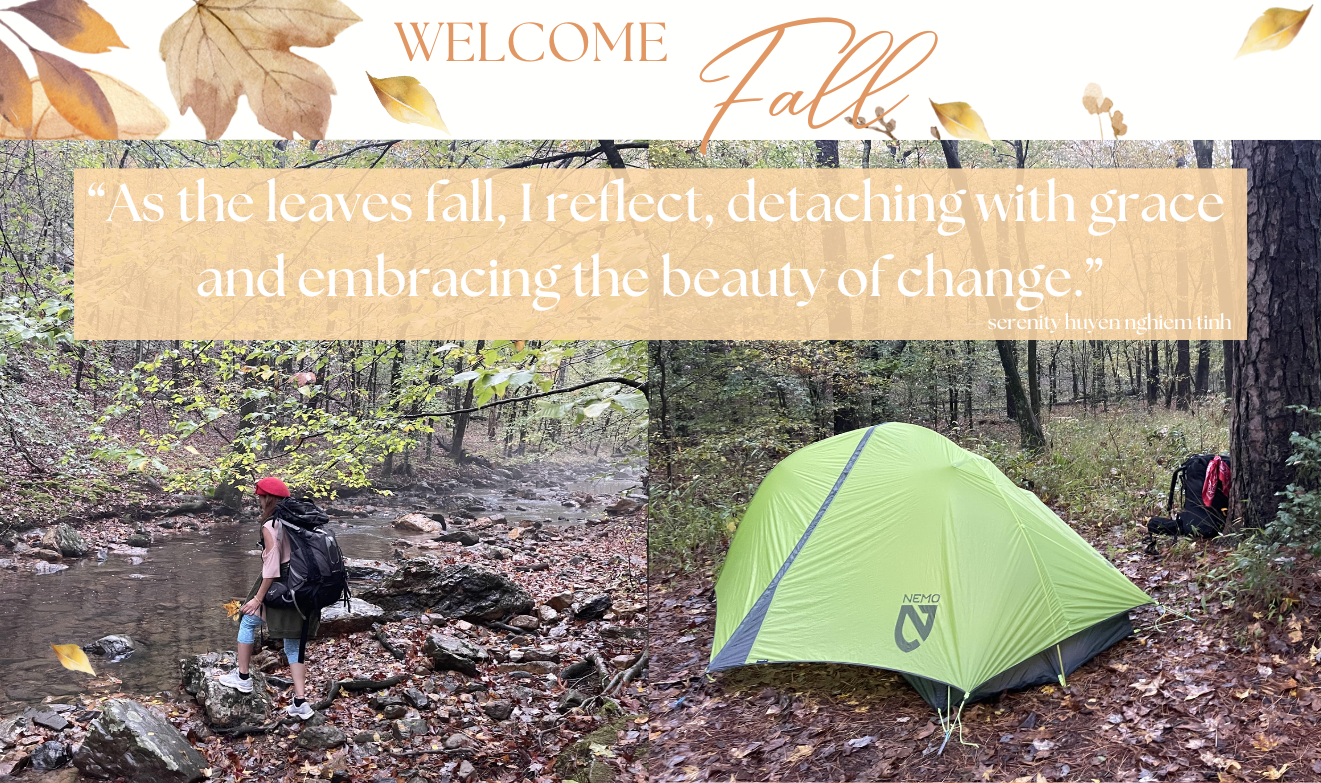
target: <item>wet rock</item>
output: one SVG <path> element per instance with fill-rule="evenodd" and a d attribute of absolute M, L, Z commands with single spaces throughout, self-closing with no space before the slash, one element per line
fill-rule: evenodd
<path fill-rule="evenodd" d="M 406 702 L 413 707 L 419 709 L 426 709 L 431 705 L 428 696 L 419 689 L 410 687 L 403 690 L 403 696 Z"/>
<path fill-rule="evenodd" d="M 419 558 L 404 561 L 400 570 L 381 585 L 368 588 L 361 593 L 362 598 L 378 605 L 390 612 L 430 612 L 452 618 L 462 618 L 476 621 L 493 620 L 530 612 L 533 604 L 531 595 L 501 572 L 478 564 L 441 566 L 432 560 Z"/>
<path fill-rule="evenodd" d="M 24 716 L 16 716 L 0 721 L 0 748 L 15 745 L 19 737 L 30 727 L 31 723 L 30 719 Z"/>
<path fill-rule="evenodd" d="M 478 666 L 489 662 L 490 656 L 485 648 L 447 634 L 430 634 L 423 645 L 423 653 L 430 657 L 437 671 L 455 670 L 473 677 L 479 674 Z"/>
<path fill-rule="evenodd" d="M 379 732 L 363 731 L 354 735 L 353 742 L 358 745 L 362 745 L 380 742 L 382 738 Z"/>
<path fill-rule="evenodd" d="M 429 731 L 429 726 L 425 720 L 419 716 L 414 715 L 403 719 L 394 721 L 391 727 L 391 732 L 397 740 L 403 742 L 415 736 L 425 736 Z"/>
<path fill-rule="evenodd" d="M 420 513 L 408 513 L 394 520 L 391 526 L 405 533 L 424 534 L 433 534 L 441 532 L 443 528 L 441 524 Z"/>
<path fill-rule="evenodd" d="M 49 564 L 59 563 L 64 557 L 56 550 L 44 548 L 33 548 L 28 554 L 41 560 Z"/>
<path fill-rule="evenodd" d="M 205 712 L 208 723 L 214 729 L 226 729 L 248 724 L 257 726 L 266 722 L 271 708 L 265 676 L 254 668 L 252 672 L 253 690 L 249 695 L 219 684 L 219 678 L 237 666 L 237 658 L 234 652 L 208 652 L 181 660 L 182 678 L 185 691 L 194 697 Z"/>
<path fill-rule="evenodd" d="M 40 744 L 31 753 L 30 762 L 33 768 L 40 771 L 45 771 L 58 769 L 68 765 L 72 759 L 72 754 L 69 746 L 62 742 L 56 741 L 49 741 Z"/>
<path fill-rule="evenodd" d="M 582 620 L 599 620 L 611 609 L 611 599 L 609 595 L 599 594 L 589 598 L 582 603 L 574 613 L 576 618 Z"/>
<path fill-rule="evenodd" d="M 546 605 L 557 611 L 562 612 L 567 610 L 572 607 L 573 597 L 571 592 L 563 592 L 551 597 L 546 601 Z"/>
<path fill-rule="evenodd" d="M 43 562 L 38 562 L 33 564 L 32 569 L 35 574 L 42 575 L 46 575 L 60 572 L 69 568 L 68 564 Z"/>
<path fill-rule="evenodd" d="M 152 539 L 149 533 L 135 533 L 127 538 L 124 543 L 127 547 L 142 548 L 149 548 L 152 544 Z"/>
<path fill-rule="evenodd" d="M 540 620 L 536 617 L 529 615 L 519 615 L 508 620 L 507 624 L 513 627 L 534 632 L 540 625 Z"/>
<path fill-rule="evenodd" d="M 83 646 L 83 650 L 88 653 L 112 659 L 116 661 L 124 659 L 133 653 L 136 646 L 133 640 L 128 635 L 108 635 Z"/>
<path fill-rule="evenodd" d="M 430 519 L 445 526 L 446 519 L 445 515 L 437 512 L 438 513 L 432 513 L 426 514 Z"/>
<path fill-rule="evenodd" d="M 559 613 L 554 609 L 548 605 L 542 605 L 537 608 L 537 616 L 542 623 L 553 623 L 558 619 Z"/>
<path fill-rule="evenodd" d="M 346 609 L 342 601 L 322 610 L 318 636 L 340 636 L 370 630 L 373 624 L 383 622 L 385 612 L 381 607 L 358 598 L 350 598 L 350 607 Z"/>
<path fill-rule="evenodd" d="M 508 719 L 512 713 L 515 704 L 510 700 L 506 699 L 496 699 L 488 702 L 482 706 L 483 711 L 494 720 L 501 721 Z"/>
<path fill-rule="evenodd" d="M 35 724 L 57 732 L 62 731 L 69 726 L 69 721 L 62 716 L 47 707 L 27 709 L 22 715 Z"/>
<path fill-rule="evenodd" d="M 447 737 L 443 743 L 444 749 L 453 750 L 470 746 L 473 742 L 465 734 L 459 733 L 454 733 Z"/>
<path fill-rule="evenodd" d="M 452 543 L 458 543 L 464 546 L 474 546 L 480 542 L 480 537 L 475 533 L 465 530 L 459 530 L 450 532 L 437 538 L 438 541 Z"/>
<path fill-rule="evenodd" d="M 56 551 L 65 557 L 78 558 L 86 556 L 91 548 L 77 531 L 69 525 L 61 523 L 47 530 L 42 539 L 42 544 L 44 548 Z"/>
<path fill-rule="evenodd" d="M 343 731 L 335 727 L 326 725 L 309 726 L 300 731 L 294 742 L 300 747 L 310 750 L 327 750 L 341 747 L 346 744 L 347 738 Z"/>
<path fill-rule="evenodd" d="M 547 661 L 522 660 L 522 661 L 502 663 L 498 664 L 498 670 L 503 673 L 525 672 L 532 675 L 541 676 L 556 673 L 559 667 L 556 663 Z"/>
<path fill-rule="evenodd" d="M 396 720 L 404 717 L 408 711 L 406 707 L 402 704 L 394 704 L 386 707 L 382 712 L 385 718 L 389 720 Z"/>
<path fill-rule="evenodd" d="M 105 702 L 100 716 L 91 722 L 88 734 L 72 760 L 84 775 L 97 778 L 124 777 L 135 783 L 191 783 L 204 777 L 205 760 L 166 719 L 137 702 L 116 699 Z"/>
<path fill-rule="evenodd" d="M 570 688 L 561 696 L 560 701 L 559 708 L 561 712 L 580 706 L 590 698 L 577 689 Z"/>
<path fill-rule="evenodd" d="M 631 514 L 637 511 L 641 508 L 641 503 L 635 500 L 628 498 L 620 498 L 605 508 L 608 515 L 624 515 Z"/>
<path fill-rule="evenodd" d="M 16 570 L 18 566 L 17 560 L 0 558 L 0 570 Z"/>
<path fill-rule="evenodd" d="M 365 580 L 382 580 L 392 575 L 397 571 L 397 567 L 390 563 L 378 560 L 347 558 L 344 561 L 347 573 L 350 579 Z"/>

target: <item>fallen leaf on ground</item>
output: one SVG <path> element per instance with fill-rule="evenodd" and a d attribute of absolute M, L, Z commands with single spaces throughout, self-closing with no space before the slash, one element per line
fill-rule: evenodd
<path fill-rule="evenodd" d="M 930 721 L 915 735 L 917 739 L 924 739 L 932 735 L 936 730 L 936 726 L 933 722 Z"/>

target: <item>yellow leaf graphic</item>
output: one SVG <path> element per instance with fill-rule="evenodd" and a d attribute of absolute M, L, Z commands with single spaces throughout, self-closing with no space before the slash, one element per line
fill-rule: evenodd
<path fill-rule="evenodd" d="M 988 143 L 992 141 L 987 132 L 983 122 L 979 115 L 966 102 L 955 102 L 940 104 L 930 101 L 941 125 L 955 138 L 976 140 Z"/>
<path fill-rule="evenodd" d="M 158 107 L 143 95 L 128 85 L 112 77 L 95 71 L 87 70 L 86 74 L 99 86 L 113 113 L 119 139 L 155 139 L 170 125 L 168 119 Z M 32 138 L 39 140 L 62 139 L 87 139 L 92 138 L 71 124 L 52 107 L 40 79 L 31 80 L 32 98 Z M 10 123 L 9 116 L 0 118 L 0 139 L 21 139 L 27 137 L 23 129 Z"/>
<path fill-rule="evenodd" d="M 424 125 L 448 134 L 448 130 L 441 117 L 434 99 L 430 92 L 415 78 L 410 76 L 400 76 L 377 79 L 368 72 L 367 76 L 379 100 L 390 116 L 401 122 Z"/>
<path fill-rule="evenodd" d="M 234 621 L 240 620 L 241 615 L 241 611 L 240 611 L 242 604 L 236 599 L 225 604 L 221 607 L 227 612 L 229 620 Z"/>
<path fill-rule="evenodd" d="M 112 25 L 83 0 L 35 0 L 9 9 L 21 15 L 56 41 L 71 50 L 84 53 L 101 53 L 110 51 L 110 47 L 127 48 Z"/>
<path fill-rule="evenodd" d="M 174 97 L 182 113 L 191 108 L 203 125 L 209 139 L 220 138 L 237 110 L 239 96 L 245 95 L 256 118 L 266 128 L 287 139 L 296 133 L 307 139 L 325 139 L 334 88 L 331 78 L 320 66 L 291 52 L 291 47 L 328 47 L 337 35 L 361 19 L 339 0 L 266 0 L 258 4 L 249 0 L 196 0 L 162 35 L 160 49 Z"/>
<path fill-rule="evenodd" d="M 92 668 L 88 659 L 82 648 L 75 644 L 57 645 L 51 645 L 63 667 L 69 670 L 83 672 L 95 677 L 95 672 Z"/>
<path fill-rule="evenodd" d="M 1305 11 L 1297 11 L 1281 8 L 1269 8 L 1252 24 L 1242 45 L 1235 58 L 1254 53 L 1281 49 L 1291 43 L 1301 29 L 1312 8 L 1310 5 Z"/>

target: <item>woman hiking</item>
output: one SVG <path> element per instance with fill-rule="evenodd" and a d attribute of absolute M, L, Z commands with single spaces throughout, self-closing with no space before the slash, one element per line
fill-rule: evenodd
<path fill-rule="evenodd" d="M 237 667 L 219 679 L 220 683 L 244 693 L 252 692 L 250 665 L 258 628 L 265 624 L 270 638 L 282 638 L 294 685 L 294 701 L 286 710 L 289 716 L 305 721 L 314 714 L 305 697 L 306 664 L 300 650 L 304 619 L 297 610 L 266 606 L 263 602 L 272 585 L 288 575 L 288 565 L 291 556 L 289 543 L 283 529 L 283 522 L 294 523 L 304 520 L 325 522 L 325 514 L 310 501 L 291 498 L 289 489 L 279 478 L 267 477 L 257 482 L 255 491 L 261 506 L 262 571 L 241 608 L 242 616 L 238 634 Z M 308 618 L 307 639 L 315 636 L 320 620 L 320 610 L 315 610 Z"/>

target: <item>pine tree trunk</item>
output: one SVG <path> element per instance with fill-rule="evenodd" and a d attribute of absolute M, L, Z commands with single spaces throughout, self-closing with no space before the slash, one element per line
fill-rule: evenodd
<path fill-rule="evenodd" d="M 1290 409 L 1296 405 L 1317 406 L 1321 399 L 1321 363 L 1317 355 L 1321 332 L 1318 302 L 1321 292 L 1321 234 L 1318 230 L 1321 201 L 1321 141 L 1246 141 L 1233 141 L 1234 167 L 1247 169 L 1247 339 L 1234 345 L 1234 388 L 1231 439 L 1232 482 L 1230 524 L 1259 529 L 1274 518 L 1278 505 L 1277 494 L 1293 480 L 1296 471 L 1285 463 L 1291 451 L 1290 434 L 1295 431 L 1307 433 L 1313 430 L 1313 418 Z"/>

